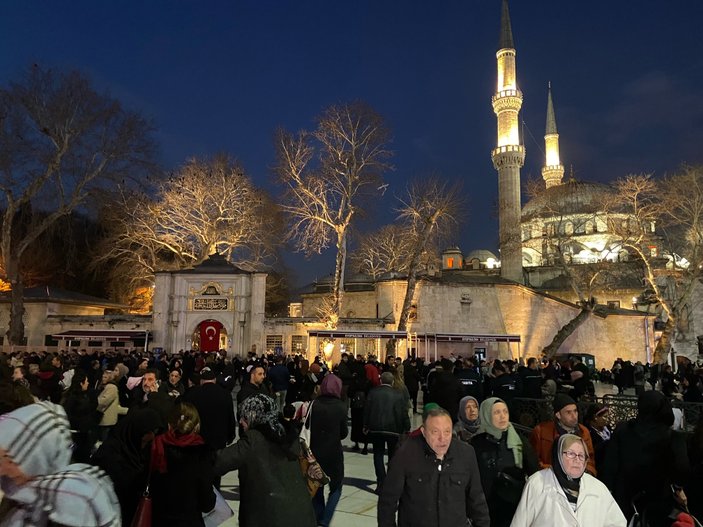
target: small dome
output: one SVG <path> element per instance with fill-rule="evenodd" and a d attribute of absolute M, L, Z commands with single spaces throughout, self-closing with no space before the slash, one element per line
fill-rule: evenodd
<path fill-rule="evenodd" d="M 526 221 L 536 217 L 596 212 L 602 208 L 612 194 L 612 189 L 608 185 L 592 182 L 587 182 L 575 180 L 569 180 L 559 185 L 556 185 L 546 189 L 538 196 L 529 201 L 522 209 L 522 220 Z"/>
<path fill-rule="evenodd" d="M 472 250 L 472 251 L 466 255 L 465 259 L 467 262 L 473 259 L 477 259 L 481 262 L 487 262 L 489 258 L 497 261 L 498 259 L 496 255 L 490 251 L 485 249 Z"/>
<path fill-rule="evenodd" d="M 442 254 L 444 255 L 451 254 L 462 254 L 462 253 L 459 247 L 455 246 L 452 246 L 445 249 Z"/>

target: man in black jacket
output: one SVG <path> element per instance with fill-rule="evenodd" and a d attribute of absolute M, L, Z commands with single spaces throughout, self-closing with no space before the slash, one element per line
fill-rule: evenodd
<path fill-rule="evenodd" d="M 469 518 L 473 527 L 490 527 L 489 512 L 481 485 L 480 476 L 474 449 L 466 443 L 452 437 L 452 421 L 445 409 L 437 408 L 425 412 L 422 428 L 422 435 L 408 438 L 399 449 L 392 461 L 379 498 L 377 516 L 379 527 L 403 527 L 413 525 L 431 525 L 437 527 L 450 527 L 466 525 Z"/>
<path fill-rule="evenodd" d="M 373 447 L 374 465 L 377 481 L 377 493 L 380 489 L 386 474 L 384 459 L 385 449 L 387 444 L 389 461 L 392 457 L 397 446 L 400 434 L 410 430 L 410 422 L 407 408 L 402 392 L 393 388 L 392 384 L 394 379 L 392 372 L 384 372 L 381 376 L 381 386 L 371 389 L 364 410 L 364 430 L 368 435 Z"/>
<path fill-rule="evenodd" d="M 200 417 L 200 433 L 206 445 L 213 450 L 218 450 L 222 449 L 235 438 L 237 425 L 231 395 L 226 389 L 216 383 L 216 377 L 215 372 L 208 368 L 202 368 L 201 373 L 201 385 L 187 392 L 183 397 L 185 401 L 193 404 L 196 408 Z M 219 490 L 220 478 L 213 482 Z"/>

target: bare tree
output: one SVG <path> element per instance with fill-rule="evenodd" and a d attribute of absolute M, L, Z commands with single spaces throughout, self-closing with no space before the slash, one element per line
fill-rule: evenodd
<path fill-rule="evenodd" d="M 292 134 L 280 130 L 276 138 L 277 160 L 276 173 L 286 188 L 283 207 L 290 220 L 289 240 L 294 241 L 296 248 L 308 255 L 319 253 L 334 243 L 336 255 L 331 307 L 327 323 L 334 327 L 340 315 L 349 232 L 353 221 L 361 211 L 364 199 L 377 192 L 383 172 L 391 167 L 387 162 L 392 153 L 388 148 L 389 134 L 380 116 L 363 103 L 329 106 L 320 117 L 315 131 Z"/>
<path fill-rule="evenodd" d="M 191 159 L 175 174 L 159 184 L 154 199 L 142 193 L 119 193 L 115 202 L 104 211 L 104 222 L 111 229 L 102 246 L 100 261 L 109 261 L 116 271 L 115 278 L 116 285 L 127 286 L 123 294 L 153 282 L 153 275 L 156 270 L 180 268 L 199 264 L 215 251 L 224 254 L 229 260 L 246 269 L 253 269 L 273 259 L 280 235 L 278 208 L 261 189 L 256 188 L 238 165 L 224 155 L 211 160 Z"/>
<path fill-rule="evenodd" d="M 411 227 L 406 224 L 390 224 L 382 227 L 376 231 L 358 237 L 358 247 L 350 255 L 350 259 L 353 263 L 355 269 L 359 272 L 371 275 L 375 279 L 385 273 L 391 272 L 406 273 L 412 258 L 413 248 L 413 240 Z M 429 243 L 420 257 L 420 270 L 427 270 L 432 267 L 439 265 L 439 251 L 436 243 Z"/>
<path fill-rule="evenodd" d="M 632 221 L 626 222 L 615 219 L 610 223 L 623 239 L 623 245 L 637 255 L 643 263 L 645 279 L 653 298 L 661 308 L 665 322 L 664 329 L 655 349 L 654 362 L 664 362 L 671 346 L 671 342 L 687 313 L 693 289 L 700 284 L 703 270 L 703 166 L 684 166 L 680 171 L 662 180 L 656 180 L 650 175 L 630 175 L 616 182 L 617 193 L 613 204 L 615 208 L 626 208 L 632 213 Z"/>
<path fill-rule="evenodd" d="M 407 285 L 406 292 L 398 323 L 398 331 L 406 331 L 410 314 L 422 256 L 426 251 L 434 236 L 448 235 L 450 231 L 460 223 L 460 215 L 463 203 L 458 186 L 449 186 L 435 178 L 431 178 L 410 185 L 407 190 L 407 196 L 401 199 L 401 206 L 398 211 L 400 220 L 408 226 L 411 242 L 411 256 L 407 265 Z"/>
<path fill-rule="evenodd" d="M 111 181 L 140 177 L 152 160 L 153 146 L 148 123 L 137 114 L 125 111 L 116 100 L 96 92 L 87 79 L 77 72 L 64 73 L 47 70 L 34 66 L 20 82 L 11 84 L 0 91 L 0 194 L 2 198 L 2 236 L 0 247 L 3 274 L 10 284 L 12 301 L 8 334 L 9 343 L 20 344 L 24 337 L 23 306 L 24 284 L 20 263 L 23 255 L 50 226 L 84 204 L 92 189 Z M 35 210 L 44 210 L 45 214 L 30 214 Z M 18 223 L 24 213 L 26 221 Z"/>

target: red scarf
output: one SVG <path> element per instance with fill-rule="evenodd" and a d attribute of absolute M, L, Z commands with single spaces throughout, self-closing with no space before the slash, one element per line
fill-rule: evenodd
<path fill-rule="evenodd" d="M 175 435 L 171 428 L 166 433 L 156 436 L 152 442 L 151 451 L 150 470 L 155 470 L 161 473 L 166 473 L 167 469 L 167 464 L 165 452 L 165 445 L 170 445 L 178 447 L 182 447 L 195 446 L 205 444 L 203 439 L 198 433 L 192 433 L 179 436 Z"/>

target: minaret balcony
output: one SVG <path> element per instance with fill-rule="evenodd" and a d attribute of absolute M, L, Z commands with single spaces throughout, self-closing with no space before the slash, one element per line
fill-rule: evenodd
<path fill-rule="evenodd" d="M 505 145 L 492 149 L 491 156 L 495 169 L 499 170 L 503 167 L 523 167 L 525 156 L 525 147 L 522 145 Z"/>
<path fill-rule="evenodd" d="M 522 105 L 523 100 L 522 93 L 518 90 L 510 89 L 501 91 L 494 95 L 491 100 L 494 112 L 497 114 L 506 110 L 519 111 Z"/>

